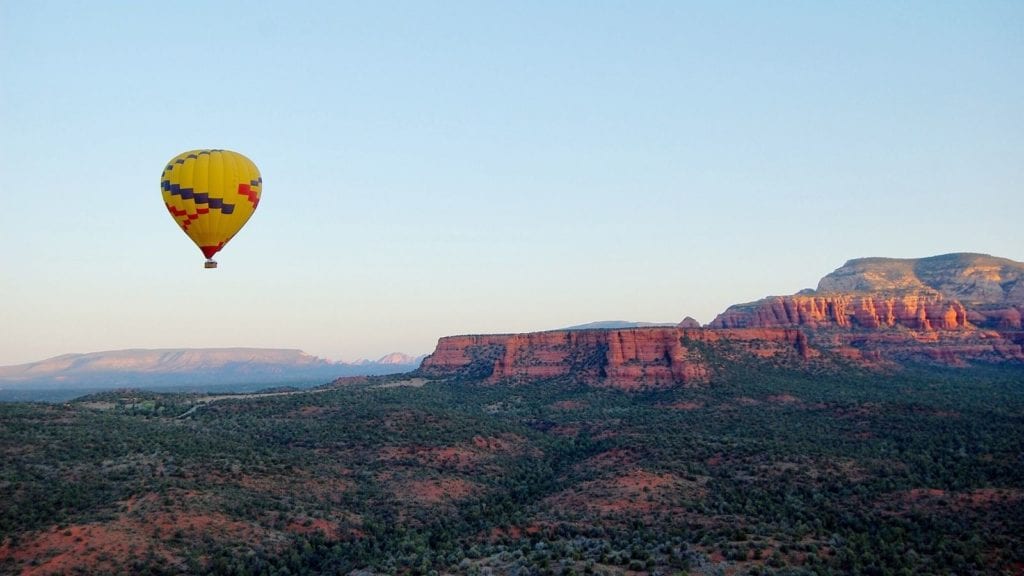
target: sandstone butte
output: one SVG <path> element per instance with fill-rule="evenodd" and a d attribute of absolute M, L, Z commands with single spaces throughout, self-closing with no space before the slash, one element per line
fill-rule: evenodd
<path fill-rule="evenodd" d="M 978 254 L 951 254 L 921 259 L 868 258 L 851 261 L 819 281 L 818 289 L 732 306 L 703 329 L 690 317 L 674 327 L 548 331 L 539 333 L 453 336 L 440 339 L 435 352 L 424 359 L 419 372 L 428 377 L 474 376 L 488 382 L 537 380 L 570 377 L 594 385 L 631 389 L 697 385 L 708 381 L 712 369 L 703 352 L 710 347 L 728 351 L 722 358 L 740 354 L 807 362 L 823 357 L 844 359 L 867 365 L 892 365 L 907 362 L 929 362 L 956 366 L 974 362 L 1010 362 L 1024 365 L 1024 332 L 1020 323 L 1024 310 L 1024 263 Z"/>
<path fill-rule="evenodd" d="M 1020 362 L 1024 359 L 1024 336 L 1021 319 L 1024 312 L 1024 263 L 980 254 L 959 253 L 918 259 L 869 258 L 853 260 L 821 279 L 816 290 L 805 290 L 795 295 L 766 298 L 756 302 L 732 306 L 708 325 L 712 329 L 754 327 L 790 327 L 805 330 L 812 345 L 830 349 L 854 359 L 866 361 L 929 361 L 952 365 L 963 365 L 971 361 Z"/>
<path fill-rule="evenodd" d="M 479 376 L 490 382 L 519 381 L 572 377 L 588 383 L 628 389 L 664 387 L 702 383 L 709 377 L 707 364 L 697 344 L 713 344 L 724 341 L 743 346 L 744 350 L 762 357 L 784 356 L 805 357 L 810 354 L 804 334 L 800 330 L 771 328 L 765 329 L 712 330 L 669 327 L 555 331 L 521 334 L 452 336 L 440 339 L 436 350 L 422 362 L 419 372 L 429 377 L 447 377 L 470 374 Z"/>

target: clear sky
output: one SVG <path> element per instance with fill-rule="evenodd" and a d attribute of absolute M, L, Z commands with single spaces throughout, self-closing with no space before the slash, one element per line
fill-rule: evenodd
<path fill-rule="evenodd" d="M 642 1 L 388 2 L 177 2 L 0 0 L 0 365 L 28 362 L 63 353 L 125 348 L 243 346 L 299 348 L 330 359 L 374 358 L 392 351 L 426 353 L 446 334 L 543 330 L 599 320 L 678 321 L 688 314 L 706 323 L 730 304 L 804 289 L 848 259 L 867 256 L 919 257 L 958 251 L 983 252 L 1024 261 L 1024 2 L 646 2 Z M 210 270 L 162 205 L 158 178 L 168 158 L 194 148 L 227 148 L 247 154 L 261 169 L 265 189 L 259 209 Z"/>

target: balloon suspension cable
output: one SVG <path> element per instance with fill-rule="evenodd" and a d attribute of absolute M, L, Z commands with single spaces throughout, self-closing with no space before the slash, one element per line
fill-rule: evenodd
<path fill-rule="evenodd" d="M 217 268 L 217 262 L 212 259 L 208 259 L 205 261 L 204 268 L 207 269 L 213 269 Z"/>

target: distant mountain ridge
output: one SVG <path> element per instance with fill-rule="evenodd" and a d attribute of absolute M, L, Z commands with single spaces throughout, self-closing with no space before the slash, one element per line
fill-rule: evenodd
<path fill-rule="evenodd" d="M 98 372 L 115 370 L 139 372 L 176 372 L 220 368 L 232 364 L 304 366 L 326 365 L 331 363 L 298 350 L 285 349 L 235 348 L 214 348 L 196 349 L 182 348 L 178 349 L 129 349 L 77 354 L 66 354 L 36 362 L 13 366 L 0 367 L 0 377 L 30 376 L 60 373 L 89 372 Z"/>
<path fill-rule="evenodd" d="M 649 327 L 658 327 L 675 326 L 675 323 L 664 323 L 642 322 L 615 320 L 609 321 L 599 321 L 563 328 L 563 330 L 581 330 L 604 329 L 619 329 Z"/>
<path fill-rule="evenodd" d="M 394 352 L 383 356 L 375 361 L 366 359 L 360 359 L 350 364 L 357 365 L 377 364 L 386 365 L 418 365 L 426 355 L 412 356 L 404 353 Z"/>
<path fill-rule="evenodd" d="M 417 367 L 419 359 L 400 353 L 389 354 L 376 361 L 363 361 L 356 363 L 332 362 L 295 349 L 237 348 L 176 348 L 172 349 L 132 349 L 76 354 L 67 354 L 32 363 L 0 367 L 0 388 L 111 387 L 129 385 L 134 387 L 184 385 L 221 385 L 237 383 L 275 383 L 327 381 L 343 376 L 378 375 L 408 371 Z"/>

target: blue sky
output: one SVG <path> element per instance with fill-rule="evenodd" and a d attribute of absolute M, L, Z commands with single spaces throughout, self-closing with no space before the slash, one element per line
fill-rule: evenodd
<path fill-rule="evenodd" d="M 4 244 L 0 282 L 0 364 L 22 363 L 64 353 L 136 347 L 247 346 L 299 348 L 333 360 L 430 351 L 439 336 L 464 333 L 533 331 L 608 319 L 676 322 L 689 314 L 706 323 L 730 304 L 807 288 L 848 259 L 867 256 L 919 257 L 957 251 L 985 252 L 1024 261 L 1021 213 L 1024 182 L 1024 2 L 176 2 L 0 2 L 0 231 Z M 200 251 L 179 231 L 161 203 L 158 175 L 169 157 L 194 148 L 227 148 L 247 154 L 261 168 L 265 192 L 256 215 L 218 257 L 220 269 L 204 271 Z"/>

